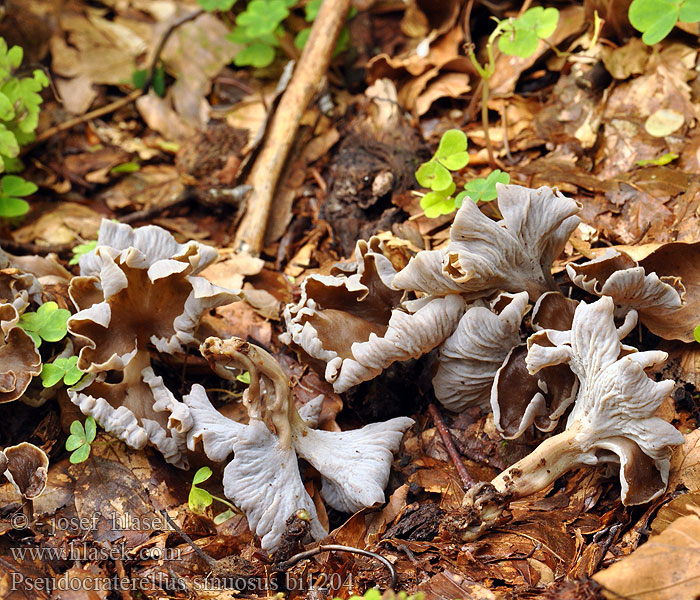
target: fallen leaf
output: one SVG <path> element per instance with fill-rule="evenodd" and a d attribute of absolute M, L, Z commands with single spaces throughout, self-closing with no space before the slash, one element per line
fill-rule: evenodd
<path fill-rule="evenodd" d="M 610 600 L 618 600 L 622 597 L 631 600 L 695 600 L 700 594 L 700 517 L 696 514 L 679 518 L 660 534 L 652 537 L 629 556 L 605 570 L 595 575 L 593 579 L 603 586 L 603 594 Z"/>

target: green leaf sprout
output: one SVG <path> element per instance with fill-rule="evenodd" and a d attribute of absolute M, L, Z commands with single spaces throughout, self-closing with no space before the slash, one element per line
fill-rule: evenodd
<path fill-rule="evenodd" d="M 643 33 L 642 39 L 645 44 L 652 45 L 662 41 L 671 31 L 677 22 L 692 23 L 700 21 L 700 0 L 633 0 L 629 7 L 628 16 L 630 22 L 634 28 Z"/>
<path fill-rule="evenodd" d="M 49 342 L 55 342 L 59 341 L 65 337 L 67 332 L 67 321 L 71 314 L 68 310 L 59 308 L 55 302 L 51 301 L 41 305 L 36 312 L 25 312 L 20 319 L 19 324 L 33 339 L 37 347 L 40 347 L 42 340 Z"/>
<path fill-rule="evenodd" d="M 10 218 L 20 216 L 26 214 L 29 209 L 29 204 L 22 197 L 28 196 L 36 192 L 38 188 L 35 184 L 15 175 L 4 175 L 0 181 L 0 217 Z"/>
<path fill-rule="evenodd" d="M 71 266 L 78 264 L 80 257 L 94 250 L 97 244 L 97 240 L 93 240 L 85 243 L 76 245 L 72 250 L 73 256 L 70 260 L 68 264 Z"/>
<path fill-rule="evenodd" d="M 506 173 L 498 169 L 496 169 L 489 174 L 486 178 L 477 178 L 470 181 L 465 184 L 464 189 L 455 199 L 456 207 L 461 206 L 463 198 L 468 196 L 475 202 L 490 202 L 497 198 L 496 183 L 508 184 L 510 181 L 510 176 Z"/>
<path fill-rule="evenodd" d="M 198 4 L 207 12 L 213 12 L 217 11 L 221 12 L 225 12 L 229 11 L 233 7 L 237 0 L 198 0 Z"/>
<path fill-rule="evenodd" d="M 69 459 L 72 464 L 76 464 L 86 461 L 90 455 L 91 445 L 96 436 L 96 423 L 94 417 L 88 416 L 85 422 L 85 426 L 78 420 L 73 421 L 70 427 L 70 434 L 65 443 L 65 448 L 72 453 Z"/>
<path fill-rule="evenodd" d="M 694 329 L 693 336 L 694 334 L 694 338 L 699 344 L 700 342 L 700 325 L 699 325 Z"/>
<path fill-rule="evenodd" d="M 56 358 L 52 363 L 45 363 L 42 365 L 41 378 L 43 387 L 47 388 L 52 387 L 61 381 L 67 386 L 75 385 L 83 377 L 83 372 L 78 369 L 77 364 L 78 356 L 72 356 L 65 358 Z"/>
<path fill-rule="evenodd" d="M 195 513 L 202 514 L 215 500 L 226 505 L 228 509 L 214 518 L 215 524 L 220 524 L 235 515 L 235 506 L 226 500 L 213 495 L 206 490 L 197 486 L 202 483 L 208 480 L 212 475 L 212 471 L 209 467 L 205 466 L 197 470 L 193 478 L 188 500 L 188 507 Z"/>

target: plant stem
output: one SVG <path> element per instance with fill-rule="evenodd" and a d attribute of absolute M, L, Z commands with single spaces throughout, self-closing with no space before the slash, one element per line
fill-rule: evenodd
<path fill-rule="evenodd" d="M 490 88 L 489 90 L 488 79 L 483 79 L 481 107 L 482 123 L 484 133 L 484 137 L 490 164 L 492 168 L 496 167 L 494 156 L 489 134 L 488 113 L 488 103 Z"/>

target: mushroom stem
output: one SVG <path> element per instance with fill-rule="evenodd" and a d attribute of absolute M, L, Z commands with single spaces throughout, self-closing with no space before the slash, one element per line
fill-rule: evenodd
<path fill-rule="evenodd" d="M 503 511 L 511 501 L 528 496 L 541 490 L 569 470 L 582 464 L 580 460 L 582 449 L 576 438 L 580 430 L 580 423 L 574 423 L 569 429 L 544 441 L 531 453 L 504 471 L 490 482 L 482 482 L 469 489 L 463 500 L 462 507 L 464 521 L 460 533 L 463 541 L 471 541 L 476 539 L 485 531 L 492 527 L 500 518 Z"/>
<path fill-rule="evenodd" d="M 233 375 L 226 367 L 226 363 L 235 362 L 249 371 L 251 383 L 247 396 L 250 417 L 261 419 L 277 434 L 281 448 L 292 449 L 292 424 L 303 426 L 303 422 L 296 409 L 293 398 L 291 383 L 273 356 L 261 348 L 252 345 L 240 338 L 235 337 L 225 340 L 210 336 L 201 346 L 201 352 L 216 372 L 227 379 L 234 379 Z M 261 400 L 259 378 L 263 381 L 269 398 L 263 407 Z"/>
<path fill-rule="evenodd" d="M 581 427 L 578 423 L 574 423 L 568 430 L 546 439 L 531 453 L 498 475 L 490 484 L 509 501 L 525 497 L 540 491 L 569 470 L 581 465 L 580 458 L 582 454 L 582 449 L 576 439 Z"/>

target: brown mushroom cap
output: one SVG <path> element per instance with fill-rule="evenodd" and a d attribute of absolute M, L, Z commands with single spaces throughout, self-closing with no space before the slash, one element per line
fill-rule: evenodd
<path fill-rule="evenodd" d="M 186 466 L 186 429 L 191 425 L 185 405 L 177 401 L 150 366 L 150 345 L 154 344 L 159 351 L 171 353 L 181 350 L 183 344 L 196 341 L 194 332 L 203 311 L 241 299 L 238 294 L 214 285 L 195 275 L 218 256 L 214 249 L 195 242 L 180 244 L 164 229 L 152 226 L 135 229 L 103 220 L 96 250 L 80 258 L 81 276 L 71 280 L 69 295 L 79 311 L 68 320 L 68 328 L 81 346 L 77 368 L 94 375 L 69 392 L 72 401 L 79 406 L 84 414 L 93 416 L 104 429 L 133 447 L 140 448 L 149 442 L 161 452 L 167 461 L 178 466 Z"/>
<path fill-rule="evenodd" d="M 16 310 L 11 304 L 0 304 L 0 323 L 7 327 L 6 335 L 0 329 L 0 403 L 13 401 L 21 396 L 29 385 L 33 376 L 40 375 L 42 368 L 41 357 L 32 338 L 22 329 L 15 325 L 20 318 Z"/>
<path fill-rule="evenodd" d="M 285 306 L 284 313 L 287 330 L 279 339 L 285 343 L 293 343 L 307 354 L 316 368 L 325 372 L 326 381 L 333 384 L 336 392 L 344 391 L 361 382 L 372 379 L 393 362 L 416 358 L 430 351 L 450 335 L 464 310 L 465 302 L 461 296 L 454 294 L 444 298 L 427 298 L 405 303 L 400 302 L 403 293 L 392 288 L 389 283 L 396 273 L 389 259 L 383 255 L 380 241 L 375 237 L 368 241 L 357 242 L 355 263 L 335 270 L 333 275 L 309 275 L 302 284 L 302 295 L 299 303 Z"/>
<path fill-rule="evenodd" d="M 25 441 L 17 445 L 5 448 L 4 453 L 7 463 L 6 468 L 12 477 L 14 483 L 24 498 L 34 499 L 41 494 L 45 488 L 48 475 L 49 460 L 47 454 L 40 448 Z"/>

